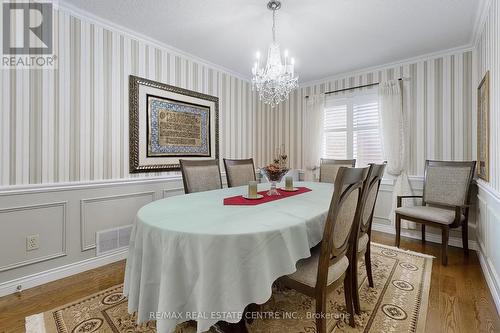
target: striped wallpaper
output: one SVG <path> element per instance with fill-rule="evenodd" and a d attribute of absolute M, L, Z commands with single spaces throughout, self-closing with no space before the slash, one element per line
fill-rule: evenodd
<path fill-rule="evenodd" d="M 473 92 L 475 95 L 480 82 L 488 70 L 490 71 L 490 185 L 499 192 L 500 190 L 500 136 L 499 132 L 500 120 L 500 21 L 500 4 L 497 0 L 488 2 L 489 6 L 487 18 L 480 34 L 474 50 L 474 62 L 476 74 L 474 78 L 474 83 Z"/>
<path fill-rule="evenodd" d="M 125 33 L 79 18 L 61 9 L 55 15 L 56 47 L 59 58 L 58 70 L 1 70 L 0 88 L 2 109 L 0 128 L 0 186 L 147 177 L 148 174 L 132 175 L 128 173 L 128 76 L 132 74 L 220 97 L 220 157 L 246 158 L 255 157 L 256 167 L 271 162 L 276 148 L 285 145 L 293 168 L 303 168 L 305 155 L 304 125 L 306 120 L 306 95 L 405 76 L 405 109 L 409 116 L 410 126 L 410 175 L 422 175 L 425 158 L 448 159 L 472 159 L 475 149 L 472 143 L 472 51 L 465 51 L 360 73 L 355 73 L 303 87 L 292 93 L 289 99 L 273 109 L 260 103 L 249 82 L 219 68 Z M 480 48 L 486 48 L 486 42 L 481 42 Z"/>
<path fill-rule="evenodd" d="M 293 167 L 304 167 L 305 150 L 302 124 L 307 116 L 306 109 L 305 96 L 323 92 L 383 81 L 389 79 L 405 78 L 404 85 L 404 109 L 408 116 L 410 133 L 409 154 L 409 175 L 423 175 L 425 159 L 471 159 L 475 150 L 472 143 L 471 123 L 473 114 L 471 89 L 472 75 L 472 51 L 462 51 L 438 57 L 387 67 L 358 74 L 348 74 L 342 77 L 303 87 L 294 93 L 278 112 L 279 122 L 285 125 L 279 132 L 279 136 L 289 149 Z"/>
<path fill-rule="evenodd" d="M 59 61 L 57 70 L 0 70 L 1 115 L 0 130 L 0 186 L 144 177 L 148 174 L 130 175 L 128 171 L 128 76 L 131 74 L 220 97 L 220 147 L 221 157 L 241 158 L 255 156 L 257 151 L 262 149 L 271 122 L 269 110 L 260 105 L 250 83 L 226 72 L 169 50 L 118 31 L 110 30 L 72 15 L 61 9 L 55 15 L 55 46 Z"/>

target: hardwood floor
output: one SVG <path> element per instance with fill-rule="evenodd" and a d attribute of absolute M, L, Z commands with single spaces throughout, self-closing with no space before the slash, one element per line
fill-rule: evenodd
<path fill-rule="evenodd" d="M 429 254 L 434 256 L 429 302 L 426 332 L 459 332 L 463 333 L 482 332 L 500 332 L 500 319 L 498 315 L 492 298 L 481 270 L 478 258 L 475 252 L 471 251 L 469 258 L 464 258 L 462 249 L 450 247 L 448 255 L 448 266 L 441 266 L 441 245 L 428 242 L 423 244 L 418 240 L 401 238 L 401 248 Z M 24 318 L 29 315 L 46 311 L 123 282 L 124 266 L 124 260 L 96 269 L 50 283 L 24 291 L 19 295 L 10 295 L 0 299 L 0 333 L 24 332 Z M 394 245 L 394 235 L 377 232 L 373 232 L 373 242 L 390 245 Z"/>

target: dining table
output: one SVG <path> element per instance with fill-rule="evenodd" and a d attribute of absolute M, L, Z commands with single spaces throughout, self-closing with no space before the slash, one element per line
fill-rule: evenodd
<path fill-rule="evenodd" d="M 172 333 L 178 324 L 190 320 L 197 321 L 197 332 L 204 332 L 219 321 L 235 323 L 242 319 L 245 307 L 251 304 L 263 304 L 271 298 L 273 283 L 280 277 L 295 272 L 297 261 L 311 256 L 311 248 L 320 243 L 333 192 L 333 184 L 314 182 L 294 182 L 295 187 L 304 187 L 311 191 L 273 201 L 246 205 L 224 205 L 224 198 L 247 194 L 247 186 L 228 188 L 169 197 L 149 203 L 138 211 L 132 229 L 125 272 L 124 293 L 128 298 L 128 312 L 137 314 L 137 323 L 156 320 L 157 333 Z M 268 184 L 258 184 L 259 191 L 270 189 Z"/>

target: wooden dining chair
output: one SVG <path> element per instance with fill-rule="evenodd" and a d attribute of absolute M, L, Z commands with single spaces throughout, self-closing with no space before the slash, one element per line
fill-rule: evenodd
<path fill-rule="evenodd" d="M 180 162 L 184 188 L 186 194 L 218 189 L 222 189 L 222 183 L 219 164 L 219 159 L 205 160 L 185 160 L 181 159 Z"/>
<path fill-rule="evenodd" d="M 316 329 L 318 333 L 326 333 L 326 320 L 325 316 L 327 293 L 344 283 L 344 293 L 347 311 L 349 315 L 349 324 L 354 328 L 354 311 L 352 299 L 352 280 L 350 276 L 350 268 L 349 253 L 352 228 L 354 224 L 355 217 L 360 206 L 362 186 L 369 168 L 352 168 L 340 167 L 334 185 L 334 191 L 325 225 L 322 242 L 311 250 L 311 257 L 298 261 L 295 272 L 281 279 L 280 284 L 292 288 L 316 300 Z"/>
<path fill-rule="evenodd" d="M 226 173 L 227 183 L 228 187 L 234 187 L 246 185 L 251 181 L 256 181 L 256 176 L 253 159 L 252 158 L 246 159 L 227 159 L 223 158 Z"/>
<path fill-rule="evenodd" d="M 371 254 L 370 250 L 371 240 L 371 231 L 374 211 L 376 202 L 378 195 L 381 182 L 387 164 L 383 164 L 370 164 L 368 174 L 364 182 L 363 187 L 362 199 L 360 213 L 357 217 L 352 235 L 353 239 L 350 244 L 354 247 L 351 252 L 352 257 L 351 262 L 356 263 L 364 257 L 368 281 L 370 287 L 374 287 L 371 264 Z M 359 297 L 358 278 L 358 264 L 350 265 L 352 271 L 351 275 L 353 279 L 353 300 L 355 312 L 359 314 L 361 313 Z"/>
<path fill-rule="evenodd" d="M 336 176 L 340 167 L 355 167 L 356 159 L 341 160 L 335 159 L 326 159 L 322 158 L 320 161 L 320 167 L 319 182 L 335 183 Z"/>
<path fill-rule="evenodd" d="M 447 265 L 447 248 L 450 228 L 462 227 L 462 238 L 464 253 L 468 256 L 468 233 L 469 195 L 470 185 L 472 181 L 476 164 L 475 161 L 458 162 L 452 161 L 437 161 L 427 160 L 425 167 L 423 196 L 397 196 L 397 207 L 395 211 L 396 223 L 396 246 L 400 247 L 401 220 L 403 219 L 421 224 L 422 240 L 425 243 L 425 226 L 428 225 L 434 227 L 440 228 L 442 232 L 442 261 L 443 265 Z M 417 206 L 407 207 L 402 207 L 402 199 L 417 198 L 422 199 L 422 204 Z"/>

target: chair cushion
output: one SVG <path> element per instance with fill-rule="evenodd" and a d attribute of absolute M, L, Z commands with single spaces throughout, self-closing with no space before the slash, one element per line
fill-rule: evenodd
<path fill-rule="evenodd" d="M 430 206 L 414 206 L 412 207 L 400 207 L 395 210 L 395 212 L 401 215 L 426 220 L 437 223 L 446 224 L 452 224 L 455 219 L 455 211 L 453 210 Z M 461 218 L 461 222 L 466 218 L 462 213 Z"/>
<path fill-rule="evenodd" d="M 318 270 L 319 257 L 320 251 L 320 247 L 311 250 L 312 252 L 312 256 L 308 258 L 298 261 L 296 266 L 297 270 L 293 273 L 287 276 L 294 280 L 314 288 L 316 285 Z M 345 255 L 334 264 L 330 266 L 328 270 L 327 286 L 338 280 L 341 275 L 348 269 L 349 261 Z"/>
<path fill-rule="evenodd" d="M 359 238 L 358 243 L 358 247 L 357 249 L 358 253 L 363 252 L 365 251 L 368 243 L 369 239 L 368 235 L 366 233 L 361 237 Z"/>

